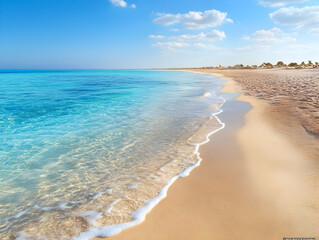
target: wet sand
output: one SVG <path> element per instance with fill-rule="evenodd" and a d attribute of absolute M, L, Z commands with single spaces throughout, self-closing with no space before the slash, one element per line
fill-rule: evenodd
<path fill-rule="evenodd" d="M 319 180 L 318 163 L 312 157 L 316 155 L 310 147 L 308 153 L 305 148 L 297 147 L 292 138 L 298 138 L 293 130 L 290 134 L 279 131 L 268 117 L 268 103 L 253 97 L 241 95 L 238 101 L 230 101 L 224 105 L 224 112 L 218 116 L 227 124 L 225 129 L 211 136 L 211 141 L 200 147 L 200 152 L 203 159 L 202 164 L 192 172 L 190 176 L 179 180 L 169 189 L 167 198 L 160 202 L 146 217 L 146 222 L 110 238 L 115 239 L 266 239 L 281 239 L 285 237 L 319 237 L 319 189 L 318 184 Z M 243 91 L 232 81 L 228 81 L 223 91 L 238 92 Z M 250 104 L 253 108 L 249 112 Z"/>

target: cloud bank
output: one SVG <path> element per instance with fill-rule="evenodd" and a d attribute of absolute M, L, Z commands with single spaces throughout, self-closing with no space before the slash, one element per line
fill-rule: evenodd
<path fill-rule="evenodd" d="M 260 50 L 265 49 L 269 49 L 275 46 L 276 45 L 282 44 L 293 43 L 297 40 L 296 39 L 283 32 L 282 30 L 276 27 L 273 28 L 268 30 L 263 29 L 257 31 L 253 33 L 252 37 L 246 36 L 245 36 L 241 39 L 243 39 L 247 41 L 251 41 L 252 45 L 246 46 L 241 48 L 237 48 L 240 50 L 255 49 Z"/>
<path fill-rule="evenodd" d="M 181 23 L 184 28 L 191 30 L 202 29 L 219 26 L 226 22 L 233 22 L 233 20 L 227 18 L 227 13 L 218 11 L 219 10 L 208 10 L 203 12 L 197 11 L 191 11 L 187 13 L 183 14 L 177 13 L 179 14 L 156 14 L 159 16 L 153 20 L 153 23 L 165 26 L 169 26 L 174 24 Z"/>
<path fill-rule="evenodd" d="M 204 33 L 202 32 L 198 34 L 194 35 L 189 34 L 185 34 L 171 37 L 173 39 L 179 41 L 211 41 L 222 40 L 226 38 L 225 32 L 217 30 L 212 30 L 212 31 L 208 33 Z"/>
<path fill-rule="evenodd" d="M 149 38 L 160 40 L 165 38 L 166 42 L 158 42 L 153 44 L 152 46 L 155 47 L 159 47 L 165 50 L 171 51 L 175 51 L 175 52 L 179 49 L 189 47 L 193 47 L 198 48 L 215 50 L 220 48 L 217 47 L 211 44 L 207 44 L 207 42 L 222 40 L 226 38 L 226 36 L 225 32 L 217 30 L 213 30 L 207 33 L 202 32 L 198 34 L 186 34 L 174 36 L 153 35 L 149 35 Z"/>
<path fill-rule="evenodd" d="M 277 24 L 294 26 L 299 29 L 301 28 L 305 28 L 311 30 L 311 31 L 315 29 L 319 28 L 319 6 L 306 6 L 308 7 L 299 8 L 293 7 L 285 8 L 281 8 L 278 10 L 270 14 L 270 18 Z"/>
<path fill-rule="evenodd" d="M 128 6 L 127 2 L 123 0 L 110 0 L 110 1 L 113 5 L 118 7 L 122 7 L 124 8 Z M 136 5 L 135 4 L 131 4 L 130 7 L 132 8 L 136 8 Z"/>

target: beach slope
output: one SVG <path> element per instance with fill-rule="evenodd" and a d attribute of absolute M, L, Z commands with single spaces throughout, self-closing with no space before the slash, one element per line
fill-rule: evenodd
<path fill-rule="evenodd" d="M 203 159 L 201 166 L 195 169 L 189 177 L 178 180 L 169 190 L 167 198 L 160 202 L 147 217 L 145 222 L 137 226 L 112 237 L 112 239 L 239 239 L 281 239 L 285 237 L 319 237 L 319 219 L 318 164 L 313 157 L 317 154 L 315 147 L 310 147 L 307 152 L 304 145 L 299 146 L 295 140 L 303 136 L 298 136 L 298 131 L 287 132 L 278 130 L 279 125 L 274 124 L 276 119 L 269 112 L 269 103 L 255 97 L 242 95 L 237 101 L 231 101 L 224 105 L 224 113 L 218 116 L 227 124 L 225 129 L 212 136 L 210 142 L 200 147 L 200 152 Z M 229 78 L 223 91 L 234 92 L 239 92 L 243 91 L 238 84 Z"/>

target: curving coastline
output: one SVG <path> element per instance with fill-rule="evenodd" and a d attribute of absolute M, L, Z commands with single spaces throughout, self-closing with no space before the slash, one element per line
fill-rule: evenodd
<path fill-rule="evenodd" d="M 162 114 L 175 123 L 163 129 L 170 130 L 169 134 L 177 137 L 180 130 L 185 134 L 172 143 L 165 138 L 168 147 L 167 151 L 157 151 L 153 158 L 148 159 L 148 164 L 142 164 L 141 168 L 155 174 L 147 175 L 150 185 L 146 185 L 141 173 L 134 178 L 125 179 L 125 183 L 120 186 L 115 186 L 117 178 L 106 182 L 101 173 L 106 171 L 96 171 L 97 177 L 91 177 L 91 181 L 82 186 L 90 192 L 80 194 L 80 199 L 65 195 L 64 199 L 58 198 L 53 202 L 45 202 L 34 197 L 34 202 L 27 203 L 30 207 L 13 216 L 15 223 L 22 221 L 23 225 L 14 224 L 14 229 L 5 228 L 1 235 L 6 239 L 13 237 L 20 239 L 41 239 L 45 237 L 53 239 L 88 239 L 94 236 L 109 236 L 143 221 L 147 213 L 162 199 L 166 196 L 166 192 L 173 182 L 179 178 L 187 176 L 195 167 L 199 166 L 201 159 L 198 151 L 199 147 L 209 141 L 209 136 L 224 128 L 224 123 L 219 120 L 218 115 L 222 112 L 220 108 L 226 100 L 215 94 L 220 88 L 219 79 L 214 79 L 209 75 L 183 73 L 161 72 L 160 76 L 171 76 L 167 81 L 176 81 L 172 76 L 181 76 L 180 85 L 184 91 L 181 96 L 171 92 L 169 100 L 158 98 L 166 103 L 164 106 L 158 104 L 161 112 L 170 111 L 175 114 L 170 117 Z M 175 105 L 167 105 L 167 101 L 171 101 L 175 104 L 176 96 L 185 97 L 179 102 L 187 102 L 186 107 L 178 106 L 179 111 L 172 111 Z M 92 144 L 83 144 L 86 149 L 85 153 L 90 153 Z M 67 184 L 63 181 L 57 181 L 72 190 L 73 184 Z M 155 159 L 166 160 L 158 163 L 155 167 L 151 164 Z M 148 73 L 136 71 L 127 74 L 134 74 L 139 76 Z M 92 72 L 101 75 L 113 74 L 113 72 Z M 92 139 L 105 144 L 97 136 Z M 47 198 L 52 200 L 52 195 L 47 194 Z M 53 75 L 60 74 L 55 72 L 48 72 Z M 96 183 L 91 188 L 89 183 Z M 163 136 L 164 132 L 156 137 Z M 130 139 L 125 138 L 124 142 Z M 154 130 L 154 126 L 149 129 Z M 156 75 L 159 73 L 151 72 Z M 181 124 L 176 125 L 177 121 Z M 150 138 L 142 137 L 147 140 Z M 100 187 L 95 188 L 96 184 Z"/>
<path fill-rule="evenodd" d="M 220 124 L 219 128 L 215 129 L 207 134 L 204 141 L 199 143 L 191 143 L 191 145 L 194 145 L 194 150 L 193 154 L 197 156 L 197 161 L 194 165 L 187 168 L 182 172 L 167 181 L 167 183 L 160 191 L 157 196 L 147 201 L 145 205 L 133 212 L 131 216 L 133 220 L 129 222 L 122 223 L 117 225 L 106 226 L 101 228 L 91 228 L 87 231 L 82 233 L 78 236 L 71 238 L 74 240 L 84 240 L 91 239 L 95 237 L 110 237 L 120 233 L 125 230 L 133 227 L 140 224 L 145 221 L 146 216 L 162 199 L 166 198 L 168 190 L 173 184 L 177 179 L 189 176 L 192 170 L 199 166 L 200 166 L 202 159 L 199 152 L 199 147 L 209 142 L 212 135 L 225 128 L 225 124 L 217 116 L 223 112 L 222 107 L 226 101 L 222 96 L 223 103 L 219 107 L 219 111 L 212 114 L 210 121 L 213 117 Z"/>
<path fill-rule="evenodd" d="M 210 239 L 214 238 L 231 239 L 275 239 L 291 236 L 318 237 L 319 211 L 317 200 L 319 195 L 318 187 L 318 162 L 308 156 L 319 153 L 310 146 L 305 154 L 305 149 L 300 146 L 296 146 L 295 141 L 299 136 L 292 130 L 289 135 L 284 131 L 280 131 L 274 123 L 275 119 L 269 120 L 268 104 L 254 97 L 241 95 L 237 100 L 228 105 L 220 117 L 229 126 L 212 137 L 214 141 L 202 146 L 199 150 L 203 159 L 201 167 L 195 169 L 190 176 L 177 182 L 170 188 L 167 198 L 160 203 L 149 215 L 147 220 L 138 226 L 125 231 L 111 238 L 115 240 L 130 239 Z M 226 87 L 221 91 L 234 92 L 241 92 L 239 85 L 227 77 Z M 246 104 L 253 106 L 249 112 Z M 240 110 L 245 105 L 244 110 Z"/>

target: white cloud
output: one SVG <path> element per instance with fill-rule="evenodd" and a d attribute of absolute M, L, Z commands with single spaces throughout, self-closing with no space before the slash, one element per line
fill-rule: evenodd
<path fill-rule="evenodd" d="M 190 45 L 187 43 L 176 42 L 170 41 L 172 42 L 168 41 L 170 42 L 160 42 L 153 44 L 153 46 L 158 47 L 158 46 L 161 47 L 186 47 Z"/>
<path fill-rule="evenodd" d="M 166 36 L 158 35 L 149 35 L 149 38 L 156 39 L 164 39 L 165 37 Z"/>
<path fill-rule="evenodd" d="M 286 37 L 268 37 L 258 38 L 254 39 L 254 41 L 257 45 L 261 46 L 262 44 L 263 46 L 267 45 L 271 46 L 271 45 L 284 43 L 295 42 L 296 40 L 297 39 L 288 36 Z"/>
<path fill-rule="evenodd" d="M 172 28 L 171 27 L 170 31 L 176 32 L 180 30 L 177 28 Z"/>
<path fill-rule="evenodd" d="M 166 26 L 172 25 L 177 23 L 181 23 L 185 29 L 195 30 L 196 29 L 201 29 L 219 26 L 226 22 L 232 22 L 234 21 L 228 18 L 227 17 L 227 13 L 225 12 L 221 12 L 217 10 L 208 10 L 203 12 L 195 11 L 191 11 L 187 13 L 183 14 L 177 13 L 179 14 L 158 14 L 158 17 L 153 20 L 154 23 L 157 24 L 161 25 Z"/>
<path fill-rule="evenodd" d="M 264 6 L 271 7 L 281 7 L 289 4 L 293 4 L 302 3 L 307 1 L 309 0 L 262 0 L 258 2 L 260 3 L 260 4 Z"/>
<path fill-rule="evenodd" d="M 253 45 L 249 46 L 245 46 L 237 49 L 237 50 L 260 49 L 269 49 L 276 45 L 283 44 L 293 43 L 297 40 L 295 38 L 291 37 L 280 29 L 276 27 L 273 28 L 268 30 L 263 29 L 259 30 L 252 34 L 252 37 L 246 36 L 245 35 L 244 40 L 251 40 Z"/>
<path fill-rule="evenodd" d="M 175 14 L 177 15 L 169 14 L 158 14 L 158 16 L 157 18 L 153 20 L 153 23 L 165 26 L 168 26 L 177 23 L 181 21 L 181 14 Z"/>
<path fill-rule="evenodd" d="M 264 29 L 256 31 L 254 34 L 254 36 L 262 38 L 265 37 L 273 37 L 277 34 L 282 32 L 281 31 L 279 28 L 275 27 L 269 30 L 264 30 Z"/>
<path fill-rule="evenodd" d="M 294 26 L 298 28 L 305 28 L 310 30 L 310 31 L 315 29 L 319 27 L 319 6 L 309 6 L 307 7 L 299 8 L 293 7 L 285 8 L 281 8 L 278 10 L 270 14 L 270 18 L 277 24 Z"/>
<path fill-rule="evenodd" d="M 187 34 L 176 36 L 170 37 L 173 39 L 177 41 L 211 41 L 222 40 L 225 38 L 226 38 L 225 32 L 217 30 L 212 30 L 212 31 L 208 33 L 204 33 L 202 32 L 198 34 L 195 35 Z"/>
<path fill-rule="evenodd" d="M 221 48 L 214 46 L 216 45 L 201 43 L 194 43 L 193 46 L 199 48 L 214 50 L 220 50 Z"/>
<path fill-rule="evenodd" d="M 250 39 L 250 37 L 248 36 L 244 36 L 240 39 L 247 41 L 251 40 Z"/>
<path fill-rule="evenodd" d="M 280 29 L 276 27 L 273 28 L 269 30 L 264 30 L 264 29 L 256 31 L 253 35 L 256 37 L 252 38 L 256 45 L 261 46 L 271 46 L 276 44 L 287 43 L 295 42 L 297 40 L 296 39 L 291 37 Z"/>
<path fill-rule="evenodd" d="M 202 33 L 191 35 L 193 34 L 186 34 L 175 36 L 150 35 L 149 36 L 150 38 L 155 39 L 166 39 L 166 41 L 164 42 L 158 42 L 151 45 L 154 47 L 158 47 L 162 49 L 166 52 L 181 52 L 183 48 L 184 49 L 187 48 L 187 51 L 192 50 L 195 48 L 199 49 L 199 48 L 203 49 L 212 50 L 220 49 L 219 48 L 211 44 L 205 43 L 211 41 L 223 40 L 226 36 L 224 32 L 222 31 L 216 30 L 212 30 L 213 31 L 211 31 L 207 33 L 200 32 Z M 194 43 L 189 43 L 191 42 L 196 42 Z"/>
<path fill-rule="evenodd" d="M 151 45 L 154 47 L 159 47 L 165 50 L 171 51 L 175 51 L 179 49 L 177 48 L 182 48 L 187 47 L 190 45 L 187 43 L 177 42 L 171 41 L 167 41 L 169 42 L 158 42 Z"/>
<path fill-rule="evenodd" d="M 110 1 L 113 5 L 118 7 L 122 7 L 124 8 L 128 6 L 127 2 L 124 0 L 110 0 Z M 136 8 L 136 5 L 135 4 L 131 4 L 130 7 L 132 8 Z"/>
<path fill-rule="evenodd" d="M 216 46 L 212 44 L 200 43 L 189 43 L 172 41 L 169 41 L 165 42 L 158 42 L 151 45 L 154 47 L 158 47 L 168 53 L 171 52 L 183 52 L 187 51 L 188 52 L 193 50 L 197 48 L 197 49 L 214 50 L 219 50 L 222 48 L 216 47 Z"/>
<path fill-rule="evenodd" d="M 127 6 L 127 2 L 126 2 L 123 0 L 110 0 L 111 2 L 114 6 L 125 7 Z"/>

